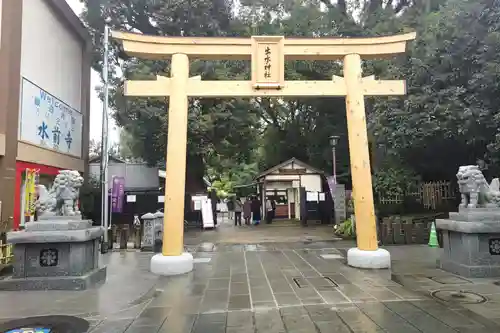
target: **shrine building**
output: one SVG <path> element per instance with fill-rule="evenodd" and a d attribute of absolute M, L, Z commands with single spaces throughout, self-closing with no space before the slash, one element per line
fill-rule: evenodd
<path fill-rule="evenodd" d="M 305 192 L 310 193 L 309 197 L 315 196 L 317 202 L 326 200 L 325 195 L 328 190 L 324 172 L 305 163 L 295 158 L 291 158 L 259 174 L 256 178 L 260 199 L 263 203 L 268 199 L 276 201 L 276 218 L 301 220 L 301 201 L 307 198 L 301 198 L 299 189 L 304 188 Z M 262 207 L 264 213 L 265 210 L 264 203 Z"/>

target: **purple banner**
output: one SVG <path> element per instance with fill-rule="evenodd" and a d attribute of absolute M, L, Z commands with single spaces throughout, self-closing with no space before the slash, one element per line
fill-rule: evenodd
<path fill-rule="evenodd" d="M 112 196 L 112 212 L 115 213 L 122 213 L 123 209 L 124 195 L 125 182 L 125 178 L 123 177 L 115 177 L 117 176 L 113 177 Z"/>
<path fill-rule="evenodd" d="M 333 176 L 329 176 L 325 178 L 327 178 L 327 182 L 329 187 L 332 199 L 335 200 L 335 196 L 336 184 L 335 177 Z"/>

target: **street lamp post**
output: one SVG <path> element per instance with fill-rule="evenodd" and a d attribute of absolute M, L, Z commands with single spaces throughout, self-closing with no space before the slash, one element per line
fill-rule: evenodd
<path fill-rule="evenodd" d="M 334 184 L 337 184 L 336 171 L 336 146 L 338 142 L 339 138 L 339 136 L 333 135 L 329 137 L 330 141 L 330 144 L 332 148 L 332 158 L 333 174 L 333 178 Z"/>

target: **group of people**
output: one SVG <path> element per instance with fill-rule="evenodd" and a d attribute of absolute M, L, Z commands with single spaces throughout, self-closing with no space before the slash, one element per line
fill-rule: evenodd
<path fill-rule="evenodd" d="M 261 208 L 262 205 L 261 202 L 257 196 L 248 196 L 243 204 L 241 198 L 237 197 L 232 201 L 228 208 L 230 213 L 232 209 L 234 212 L 234 220 L 235 226 L 242 226 L 242 215 L 246 225 L 250 225 L 250 221 L 252 220 L 254 225 L 259 225 L 262 219 Z M 267 198 L 265 207 L 266 209 L 266 213 L 265 220 L 267 224 L 270 224 L 275 217 L 276 205 L 275 201 Z"/>

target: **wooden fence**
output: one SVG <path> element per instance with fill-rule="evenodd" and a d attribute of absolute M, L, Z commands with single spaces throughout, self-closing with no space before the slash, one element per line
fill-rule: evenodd
<path fill-rule="evenodd" d="M 422 183 L 417 186 L 418 189 L 414 192 L 405 194 L 406 196 L 413 197 L 427 209 L 434 209 L 444 202 L 451 200 L 455 200 L 458 194 L 453 184 L 449 181 L 439 181 L 435 182 Z M 402 204 L 404 200 L 404 196 L 398 195 L 387 197 L 380 197 L 379 202 L 380 204 L 389 205 L 393 205 Z"/>
<path fill-rule="evenodd" d="M 425 214 L 410 216 L 409 215 L 405 216 L 395 215 L 383 218 L 378 229 L 378 238 L 383 245 L 394 244 L 427 244 L 429 240 L 430 230 L 431 224 L 438 218 L 448 218 L 448 213 L 437 213 L 435 214 Z"/>

